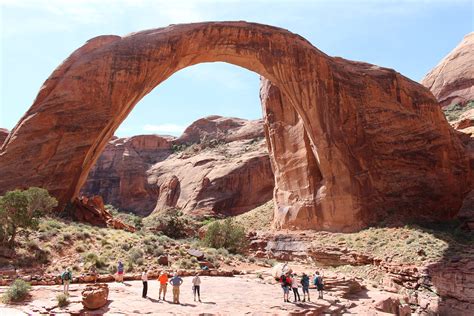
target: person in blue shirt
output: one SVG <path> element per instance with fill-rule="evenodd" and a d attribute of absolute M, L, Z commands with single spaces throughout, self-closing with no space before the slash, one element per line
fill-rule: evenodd
<path fill-rule="evenodd" d="M 178 304 L 180 304 L 179 300 L 180 290 L 180 286 L 182 285 L 183 281 L 183 279 L 177 274 L 179 273 L 175 273 L 173 277 L 170 279 L 169 283 L 172 285 L 173 289 L 173 303 Z"/>
<path fill-rule="evenodd" d="M 309 276 L 305 273 L 304 272 L 301 278 L 301 283 L 304 297 L 303 298 L 303 302 L 307 301 L 306 300 L 306 294 L 308 298 L 308 302 L 310 302 L 309 288 L 310 280 Z"/>

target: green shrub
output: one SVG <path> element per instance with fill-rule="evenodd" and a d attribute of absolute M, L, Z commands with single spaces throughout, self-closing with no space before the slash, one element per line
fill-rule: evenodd
<path fill-rule="evenodd" d="M 85 263 L 90 263 L 88 264 L 93 265 L 97 268 L 102 268 L 107 266 L 107 263 L 101 258 L 99 258 L 97 254 L 91 252 L 84 255 L 84 259 Z"/>
<path fill-rule="evenodd" d="M 3 295 L 2 300 L 3 303 L 16 302 L 21 301 L 25 299 L 29 293 L 31 289 L 31 285 L 28 283 L 20 279 L 16 279 Z"/>
<path fill-rule="evenodd" d="M 58 294 L 56 297 L 58 304 L 59 307 L 63 307 L 68 305 L 69 303 L 69 299 L 67 295 L 63 294 Z"/>
<path fill-rule="evenodd" d="M 223 248 L 227 249 L 230 253 L 237 253 L 241 252 L 246 248 L 247 242 L 245 231 L 243 227 L 233 222 L 233 221 L 230 217 L 222 222 L 218 221 L 211 224 L 209 226 L 203 241 L 205 245 L 215 248 Z"/>
<path fill-rule="evenodd" d="M 137 248 L 133 248 L 130 252 L 129 255 L 129 259 L 134 262 L 135 262 L 139 259 L 142 259 L 144 255 L 143 251 Z"/>
<path fill-rule="evenodd" d="M 32 187 L 27 190 L 19 190 L 9 191 L 0 197 L 0 244 L 13 248 L 15 244 L 15 239 L 20 231 L 31 229 L 38 230 L 39 226 L 39 220 L 56 207 L 58 203 L 56 199 L 50 196 L 47 190 L 35 187 Z"/>
<path fill-rule="evenodd" d="M 153 254 L 153 255 L 157 257 L 162 255 L 166 252 L 165 251 L 164 247 L 160 246 L 159 246 L 155 248 L 154 247 Z"/>

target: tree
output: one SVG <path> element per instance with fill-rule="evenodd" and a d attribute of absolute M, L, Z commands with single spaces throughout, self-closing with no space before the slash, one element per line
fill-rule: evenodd
<path fill-rule="evenodd" d="M 226 248 L 229 252 L 236 253 L 241 252 L 245 249 L 247 245 L 247 241 L 244 227 L 241 226 L 234 222 L 231 218 L 227 218 L 221 223 L 217 221 L 210 224 L 206 232 L 204 239 L 204 243 L 208 246 L 215 248 Z"/>
<path fill-rule="evenodd" d="M 49 195 L 48 191 L 43 188 L 32 187 L 27 190 L 20 190 L 8 191 L 4 196 L 0 196 L 0 241 L 1 245 L 6 245 L 12 248 L 14 247 L 15 239 L 19 232 L 28 229 L 37 229 L 39 218 L 52 211 L 58 204 L 57 200 Z"/>

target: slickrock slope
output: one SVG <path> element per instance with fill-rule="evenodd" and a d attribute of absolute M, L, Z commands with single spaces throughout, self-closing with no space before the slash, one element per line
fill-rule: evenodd
<path fill-rule="evenodd" d="M 111 204 L 121 209 L 133 212 L 142 215 L 147 215 L 155 208 L 157 192 L 154 187 L 148 185 L 146 172 L 153 164 L 163 160 L 172 154 L 171 143 L 172 137 L 166 137 L 155 135 L 141 135 L 128 138 L 114 138 L 107 145 L 94 166 L 91 170 L 84 186 L 81 190 L 84 195 L 98 195 L 102 196 L 106 204 Z"/>
<path fill-rule="evenodd" d="M 0 146 L 1 146 L 7 137 L 9 133 L 10 132 L 6 129 L 2 128 L 0 128 Z"/>
<path fill-rule="evenodd" d="M 187 128 L 181 137 L 175 140 L 154 135 L 143 135 L 125 139 L 121 138 L 111 140 L 91 171 L 82 192 L 87 195 L 101 195 L 107 203 L 138 214 L 147 215 L 154 210 L 158 212 L 174 206 L 187 212 L 202 213 L 219 213 L 229 215 L 236 215 L 250 210 L 271 199 L 274 185 L 274 179 L 264 138 L 263 124 L 261 120 L 250 121 L 242 119 L 211 116 L 196 121 Z M 172 146 L 181 146 L 179 152 L 173 154 Z"/>
<path fill-rule="evenodd" d="M 134 33 L 123 37 L 110 35 L 93 38 L 64 61 L 45 82 L 32 106 L 12 131 L 0 151 L 0 194 L 16 187 L 39 186 L 48 189 L 63 207 L 77 196 L 91 168 L 118 127 L 141 98 L 174 73 L 186 67 L 205 62 L 226 62 L 246 68 L 263 76 L 279 89 L 283 106 L 296 110 L 300 116 L 317 160 L 322 180 L 314 190 L 319 204 L 311 211 L 318 217 L 316 226 L 336 231 L 353 231 L 389 218 L 403 222 L 415 219 L 443 219 L 453 217 L 459 209 L 472 179 L 468 160 L 463 147 L 446 121 L 437 102 L 426 88 L 390 69 L 328 56 L 300 36 L 278 27 L 241 22 L 212 22 L 176 25 Z M 283 227 L 299 228 L 296 220 L 293 226 L 282 213 L 275 214 Z M 292 143 L 286 148 L 297 160 L 309 156 L 300 152 L 291 153 Z"/>
<path fill-rule="evenodd" d="M 250 210 L 266 202 L 272 198 L 274 183 L 274 178 L 263 134 L 263 125 L 261 121 L 250 121 L 251 126 L 256 126 L 250 136 L 260 136 L 256 138 L 244 139 L 227 142 L 223 140 L 215 145 L 194 152 L 193 147 L 175 155 L 164 161 L 156 164 L 149 170 L 148 182 L 158 188 L 158 200 L 155 211 L 159 211 L 171 207 L 177 207 L 187 212 L 202 213 L 218 213 L 228 215 L 237 215 Z M 234 130 L 230 129 L 229 134 L 234 135 Z M 237 130 L 236 135 L 241 134 Z M 211 141 L 213 138 L 208 136 Z"/>
<path fill-rule="evenodd" d="M 474 99 L 474 32 L 466 35 L 458 46 L 445 57 L 441 60 L 439 64 L 427 74 L 421 83 L 431 91 L 443 107 L 457 103 L 464 104 L 469 101 Z"/>

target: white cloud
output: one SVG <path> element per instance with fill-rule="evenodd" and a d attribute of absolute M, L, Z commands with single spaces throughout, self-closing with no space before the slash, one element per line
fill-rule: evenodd
<path fill-rule="evenodd" d="M 143 127 L 143 130 L 147 132 L 161 133 L 164 134 L 171 134 L 175 135 L 180 134 L 185 130 L 185 127 L 180 125 L 169 123 L 167 124 L 161 124 L 157 125 L 147 124 Z"/>

